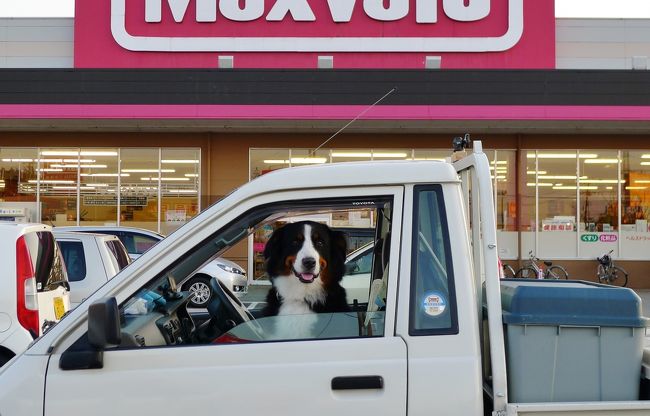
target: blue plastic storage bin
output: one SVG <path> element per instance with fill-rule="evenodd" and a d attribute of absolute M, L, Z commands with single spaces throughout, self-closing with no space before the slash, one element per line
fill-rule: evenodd
<path fill-rule="evenodd" d="M 648 319 L 642 316 L 641 299 L 631 289 L 615 287 L 580 281 L 566 281 L 514 279 L 501 281 L 502 305 L 506 339 L 506 354 L 508 373 L 509 401 L 517 403 L 532 402 L 547 402 L 633 400 L 638 400 L 645 329 L 648 325 Z"/>

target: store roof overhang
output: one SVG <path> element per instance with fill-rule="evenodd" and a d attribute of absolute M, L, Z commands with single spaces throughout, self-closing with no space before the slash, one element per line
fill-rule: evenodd
<path fill-rule="evenodd" d="M 304 132 L 333 133 L 353 121 L 346 129 L 353 132 L 405 133 L 455 132 L 468 129 L 499 133 L 594 133 L 639 134 L 650 133 L 650 71 L 596 70 L 357 70 L 114 70 L 4 69 L 0 74 L 0 131 L 63 131 Z"/>

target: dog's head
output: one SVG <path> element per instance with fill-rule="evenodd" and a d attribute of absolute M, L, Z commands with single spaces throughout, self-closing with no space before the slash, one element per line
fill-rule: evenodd
<path fill-rule="evenodd" d="M 272 279 L 281 276 L 294 278 L 303 283 L 308 284 L 320 280 L 325 287 L 339 282 L 344 274 L 345 260 L 347 244 L 344 233 L 332 230 L 324 224 L 310 221 L 303 221 L 285 225 L 274 232 L 265 247 L 264 254 L 267 272 Z"/>

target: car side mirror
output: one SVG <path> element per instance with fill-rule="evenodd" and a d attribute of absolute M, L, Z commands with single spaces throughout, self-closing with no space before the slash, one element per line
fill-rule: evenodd
<path fill-rule="evenodd" d="M 88 340 L 91 346 L 98 350 L 103 350 L 109 346 L 119 345 L 122 339 L 119 315 L 119 309 L 115 297 L 105 298 L 96 301 L 90 305 L 88 311 Z"/>
<path fill-rule="evenodd" d="M 59 367 L 63 370 L 76 370 L 99 369 L 103 368 L 103 352 L 107 347 L 112 346 L 119 345 L 122 340 L 119 315 L 119 309 L 115 297 L 99 299 L 88 307 L 88 327 L 87 338 L 91 348 L 74 348 L 74 346 L 63 352 L 59 362 Z"/>
<path fill-rule="evenodd" d="M 354 263 L 349 263 L 345 265 L 345 273 L 349 275 L 350 274 L 355 274 L 359 269 L 359 268 L 358 264 L 353 262 Z"/>

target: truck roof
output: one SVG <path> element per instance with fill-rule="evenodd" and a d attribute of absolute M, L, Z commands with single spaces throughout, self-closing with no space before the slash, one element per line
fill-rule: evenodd
<path fill-rule="evenodd" d="M 349 162 L 303 166 L 277 170 L 261 176 L 250 182 L 246 187 L 254 193 L 258 189 L 270 191 L 293 189 L 346 186 L 389 185 L 399 185 L 408 183 L 457 182 L 458 176 L 453 166 L 449 163 L 438 161 L 400 161 Z"/>

